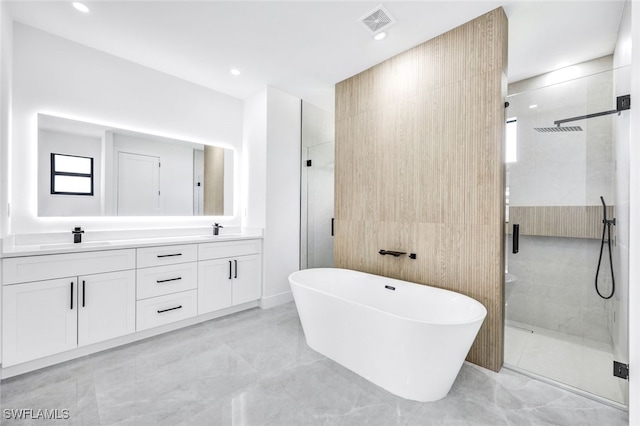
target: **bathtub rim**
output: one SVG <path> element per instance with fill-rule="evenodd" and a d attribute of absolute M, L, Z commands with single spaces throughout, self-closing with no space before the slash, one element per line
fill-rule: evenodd
<path fill-rule="evenodd" d="M 403 320 L 409 321 L 421 324 L 443 326 L 455 326 L 471 324 L 475 323 L 479 321 L 483 323 L 488 314 L 487 308 L 479 301 L 471 297 L 455 291 L 441 288 L 430 285 L 411 282 L 355 270 L 351 269 L 330 267 L 328 268 L 311 268 L 299 270 L 289 274 L 288 279 L 291 286 L 295 285 L 312 291 L 363 307 Z M 481 314 L 465 320 L 456 322 L 452 321 L 442 322 L 422 320 L 401 315 L 387 311 L 333 294 L 319 289 L 296 282 L 291 278 L 295 275 L 309 270 L 337 270 L 350 271 L 381 278 L 397 281 L 403 283 L 429 287 L 433 289 L 450 293 L 470 299 L 479 305 L 482 309 Z"/>

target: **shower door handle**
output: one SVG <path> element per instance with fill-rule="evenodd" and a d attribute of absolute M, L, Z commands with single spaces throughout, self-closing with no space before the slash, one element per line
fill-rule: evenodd
<path fill-rule="evenodd" d="M 519 251 L 519 224 L 513 224 L 512 243 L 512 253 L 516 255 Z"/>
<path fill-rule="evenodd" d="M 331 236 L 334 236 L 334 224 L 335 218 L 331 218 Z"/>

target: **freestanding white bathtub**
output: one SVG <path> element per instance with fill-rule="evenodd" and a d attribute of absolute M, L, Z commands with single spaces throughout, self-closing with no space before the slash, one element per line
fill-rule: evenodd
<path fill-rule="evenodd" d="M 417 401 L 435 401 L 447 395 L 487 313 L 486 308 L 476 300 L 455 292 L 346 269 L 322 268 L 302 270 L 291 274 L 289 279 L 307 343 L 313 349 L 390 392 L 404 398 Z"/>

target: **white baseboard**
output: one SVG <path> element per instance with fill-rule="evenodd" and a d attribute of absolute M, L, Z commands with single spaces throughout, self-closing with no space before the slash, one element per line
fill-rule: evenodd
<path fill-rule="evenodd" d="M 280 293 L 275 295 L 263 297 L 260 300 L 259 304 L 260 308 L 264 309 L 268 309 L 293 301 L 293 296 L 291 290 L 286 292 Z"/>

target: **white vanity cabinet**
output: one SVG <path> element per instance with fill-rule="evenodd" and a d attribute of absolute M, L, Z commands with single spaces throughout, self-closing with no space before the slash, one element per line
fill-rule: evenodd
<path fill-rule="evenodd" d="M 198 313 L 202 314 L 256 300 L 261 297 L 261 240 L 242 240 L 205 244 L 201 244 L 199 248 L 198 279 Z"/>
<path fill-rule="evenodd" d="M 3 367 L 13 365 L 135 332 L 135 250 L 117 250 L 115 251 L 9 258 L 3 260 L 3 298 L 2 303 Z M 40 278 L 49 274 L 52 279 L 27 282 L 13 282 L 20 279 Z M 112 268 L 126 269 L 119 271 L 80 275 L 88 271 L 101 271 Z M 46 268 L 51 265 L 57 265 L 51 269 Z M 59 278 L 55 275 L 68 275 Z"/>
<path fill-rule="evenodd" d="M 137 249 L 137 330 L 140 331 L 193 317 L 198 314 L 197 305 L 197 255 L 198 249 L 196 244 L 141 248 Z"/>
<path fill-rule="evenodd" d="M 18 254 L 3 253 L 1 273 L 2 307 L 2 375 L 7 377 L 123 344 L 252 307 L 257 306 L 262 292 L 262 240 L 258 237 L 231 239 L 195 240 L 191 237 L 184 242 L 155 244 L 147 242 L 108 243 L 122 247 L 64 253 L 41 253 L 36 249 Z"/>

